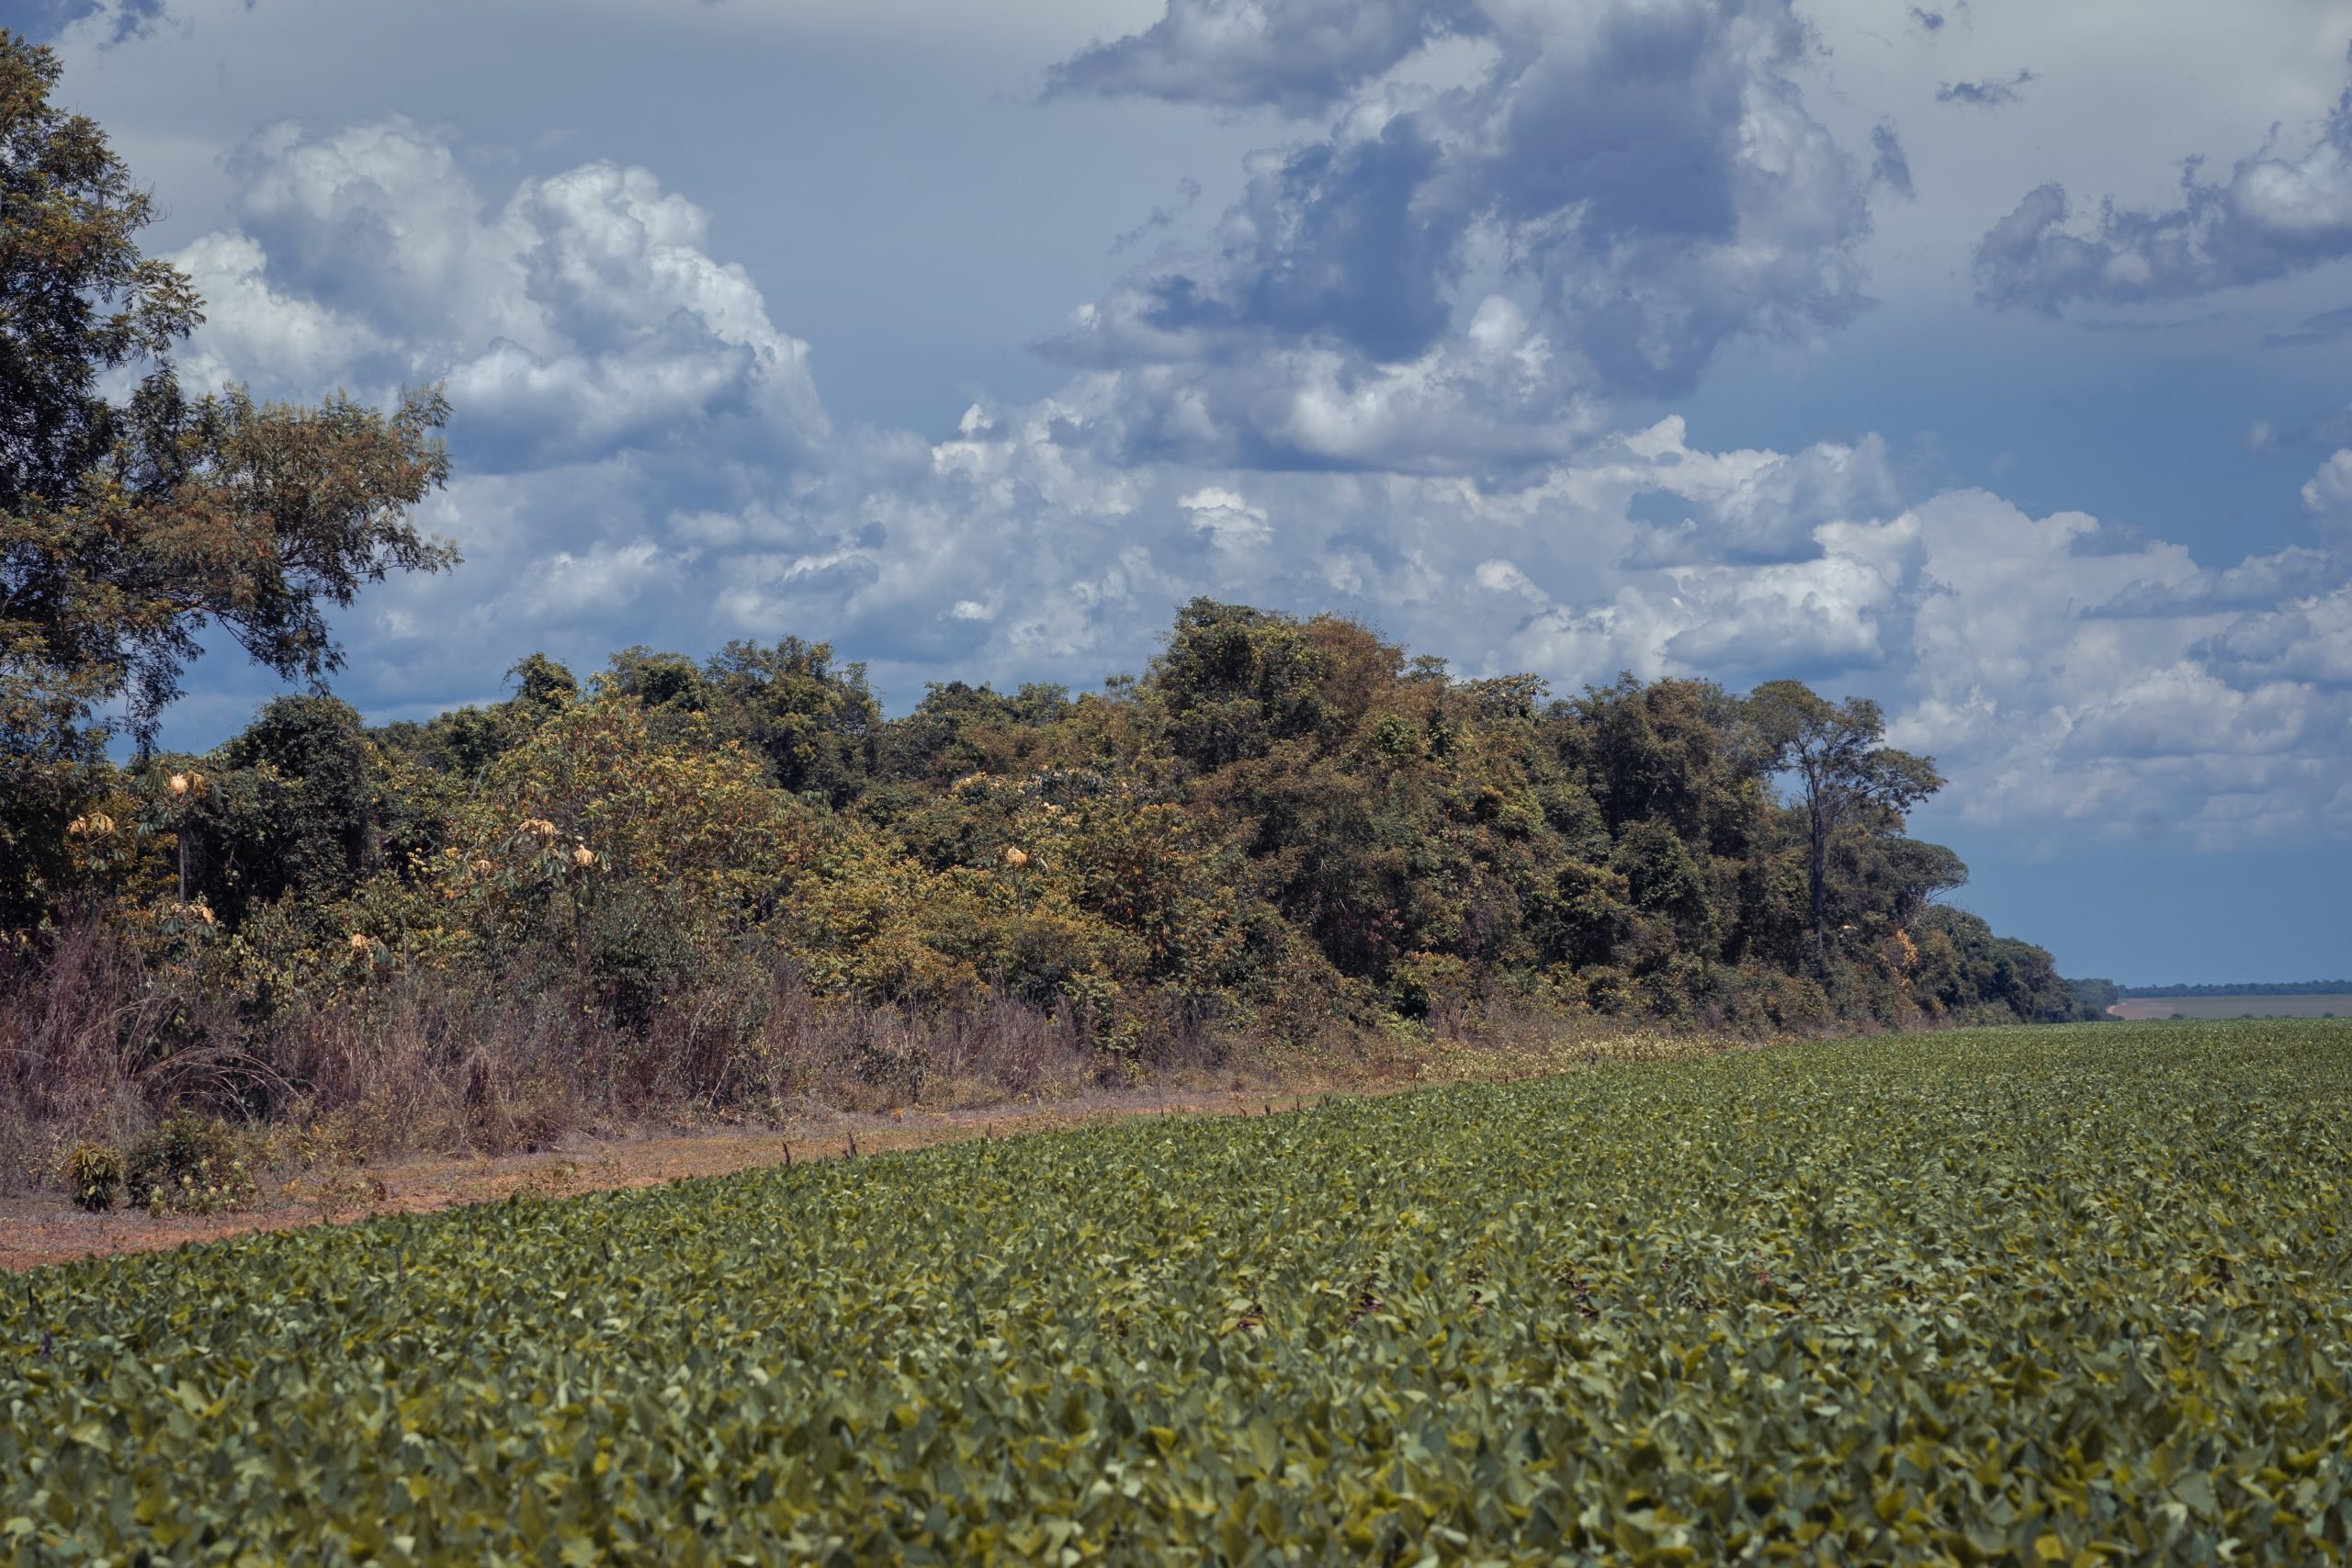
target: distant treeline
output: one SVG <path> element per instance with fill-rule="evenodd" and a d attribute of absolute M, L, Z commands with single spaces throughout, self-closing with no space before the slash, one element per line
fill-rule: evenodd
<path fill-rule="evenodd" d="M 2152 987 L 2118 987 L 2119 998 L 2140 998 L 2304 996 L 2309 995 L 2352 995 L 2352 980 L 2335 979 L 2300 982 L 2180 985 Z"/>
<path fill-rule="evenodd" d="M 1755 1033 L 2090 1018 L 2045 953 L 1941 900 L 1967 874 L 1951 851 L 1905 835 L 1905 808 L 1941 784 L 1929 761 L 1883 745 L 1878 710 L 1776 682 L 1742 695 L 1700 681 L 1620 682 L 1555 699 L 1534 676 L 1464 680 L 1353 623 L 1202 601 L 1184 606 L 1148 671 L 1080 696 L 1054 686 L 934 685 L 906 716 L 885 718 L 862 669 L 820 643 L 735 644 L 707 660 L 630 649 L 588 681 L 540 656 L 521 662 L 509 701 L 378 728 L 330 696 L 281 696 L 218 749 L 117 766 L 95 757 L 22 837 L 55 849 L 40 874 L 2 887 L 18 918 L 14 982 L 0 973 L 0 1041 L 24 1117 L 84 1121 L 119 1089 L 153 1106 L 193 1097 L 234 1115 L 308 1114 L 356 1098 L 393 1121 L 433 1081 L 465 1130 L 399 1136 L 482 1140 L 481 1105 L 532 1102 L 494 1121 L 537 1125 L 684 1105 L 751 1110 L 797 1101 L 842 1075 L 910 1096 L 935 1075 L 968 1073 L 976 1030 L 1121 1079 L 1166 1063 L 1265 1061 L 1379 1042 L 1383 1050 L 1583 1019 Z M 62 1039 L 125 1038 L 137 1072 L 86 1064 L 74 1094 L 9 1023 L 8 994 L 89 999 Z"/>

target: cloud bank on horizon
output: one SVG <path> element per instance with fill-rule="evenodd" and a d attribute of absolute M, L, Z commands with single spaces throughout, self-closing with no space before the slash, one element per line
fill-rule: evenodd
<path fill-rule="evenodd" d="M 1038 347 L 1064 374 L 1043 398 L 975 398 L 956 431 L 928 434 L 837 417 L 814 367 L 821 323 L 775 321 L 766 292 L 713 238 L 714 216 L 647 166 L 607 159 L 515 175 L 452 128 L 394 116 L 261 125 L 226 155 L 222 221 L 175 252 L 209 304 L 187 368 L 287 398 L 446 380 L 458 476 L 429 517 L 469 558 L 456 576 L 377 590 L 347 626 L 354 674 L 379 712 L 476 698 L 522 652 L 808 634 L 872 662 L 899 704 L 928 678 L 1091 680 L 1146 660 L 1175 604 L 1196 593 L 1361 617 L 1468 672 L 1532 670 L 1564 691 L 1626 671 L 1747 683 L 1788 673 L 1886 701 L 1899 741 L 1939 756 L 1967 815 L 2052 833 L 2177 834 L 2208 847 L 2334 839 L 2352 831 L 2352 449 L 2313 451 L 2295 541 L 2223 563 L 2075 511 L 2036 512 L 1983 485 L 1924 485 L 1869 427 L 1789 449 L 1705 447 L 1670 406 L 1746 344 L 1825 353 L 1872 307 L 1867 246 L 1888 204 L 1933 198 L 1892 120 L 1847 125 L 1817 27 L 1790 0 L 1169 0 L 1144 26 L 1040 64 L 1043 102 L 1153 103 L 1159 112 L 1261 116 L 1268 141 L 1192 224 L 1166 212 L 1115 240 L 1114 274 Z M 1988 314 L 2209 299 L 2352 257 L 2352 87 L 2320 125 L 2282 130 L 2214 181 L 2188 167 L 2174 208 L 2108 204 L 2085 226 L 2060 183 L 2042 183 L 1950 262 Z M 2064 84 L 2024 69 L 1946 100 L 1985 109 Z M 1904 47 L 1941 48 L 1970 13 L 1913 10 Z M 73 23 L 114 39 L 156 24 L 151 5 Z"/>

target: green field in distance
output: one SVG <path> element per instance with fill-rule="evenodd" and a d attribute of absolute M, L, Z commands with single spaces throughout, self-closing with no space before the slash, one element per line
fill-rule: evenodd
<path fill-rule="evenodd" d="M 2316 994 L 2309 995 L 2244 995 L 2124 998 L 2107 1010 L 2115 1017 L 2133 1021 L 2182 1019 L 2209 1021 L 2247 1018 L 2352 1018 L 2352 994 Z"/>
<path fill-rule="evenodd" d="M 0 1554 L 16 1562 L 854 1562 L 1016 1559 L 1061 1562 L 2345 1562 L 2352 1517 L 2352 1023 L 2270 1021 L 1989 1030 L 1804 1044 L 1323 1104 L 1265 1118 L 1136 1121 L 623 1191 L 372 1220 L 33 1271 L 0 1292 Z"/>

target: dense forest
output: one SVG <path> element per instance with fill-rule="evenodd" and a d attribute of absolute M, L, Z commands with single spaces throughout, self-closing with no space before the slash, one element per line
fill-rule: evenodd
<path fill-rule="evenodd" d="M 580 1116 L 772 1111 L 820 1093 L 903 1099 L 944 1083 L 1023 1093 L 1048 1072 L 1112 1080 L 1165 1068 L 1628 1022 L 1758 1033 L 2081 1016 L 2047 954 L 1938 899 L 1966 875 L 1951 852 L 1905 836 L 1905 812 L 1942 785 L 1930 761 L 1884 746 L 1877 707 L 1777 681 L 1741 696 L 1700 681 L 1632 681 L 1556 696 L 1532 675 L 1463 680 L 1351 622 L 1199 601 L 1183 607 L 1150 668 L 1080 696 L 1052 686 L 936 685 L 903 716 L 886 719 L 862 670 L 820 641 L 731 645 L 707 660 L 632 648 L 586 677 L 537 655 L 515 664 L 508 700 L 379 728 L 327 693 L 341 659 L 328 617 L 388 573 L 450 570 L 457 550 L 417 533 L 413 510 L 448 474 L 438 390 L 302 408 L 183 393 L 171 355 L 202 317 L 188 279 L 134 243 L 153 208 L 92 123 L 53 107 L 54 56 L 0 34 L 0 1165 L 21 1173 L 82 1137 L 128 1139 L 175 1107 L 307 1125 L 340 1116 L 359 1145 L 527 1143 Z M 209 753 L 160 754 L 157 726 L 210 626 L 295 688 Z"/>
<path fill-rule="evenodd" d="M 47 906 L 46 927 L 21 933 L 11 1043 L 19 1117 L 75 1117 L 101 1107 L 44 1102 L 93 1076 L 40 1069 L 34 993 L 135 992 L 136 1046 L 119 1089 L 202 1098 L 243 1114 L 442 1098 L 475 1137 L 530 1138 L 532 1121 L 689 1106 L 770 1111 L 829 1077 L 907 1099 L 937 1075 L 978 1075 L 1012 1092 L 1047 1054 L 1100 1079 L 1312 1049 L 1611 1020 L 1763 1033 L 2083 1016 L 2047 955 L 1937 898 L 1965 877 L 1950 851 L 1903 835 L 1901 805 L 1935 783 L 1924 762 L 1875 745 L 1876 710 L 1780 683 L 1742 698 L 1699 681 L 1631 681 L 1555 699 L 1532 676 L 1461 681 L 1351 622 L 1195 601 L 1145 674 L 1075 698 L 1058 687 L 937 684 L 903 717 L 885 719 L 861 670 L 820 643 L 735 644 L 705 661 L 631 649 L 585 682 L 541 656 L 522 660 L 503 703 L 377 728 L 331 695 L 283 695 L 215 751 L 93 766 L 52 884 L 14 895 Z"/>

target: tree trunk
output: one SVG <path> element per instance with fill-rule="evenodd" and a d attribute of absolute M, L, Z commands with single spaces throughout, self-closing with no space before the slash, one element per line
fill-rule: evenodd
<path fill-rule="evenodd" d="M 1830 823 L 1826 814 L 1816 800 L 1810 808 L 1810 915 L 1817 962 L 1826 969 L 1826 852 Z"/>

